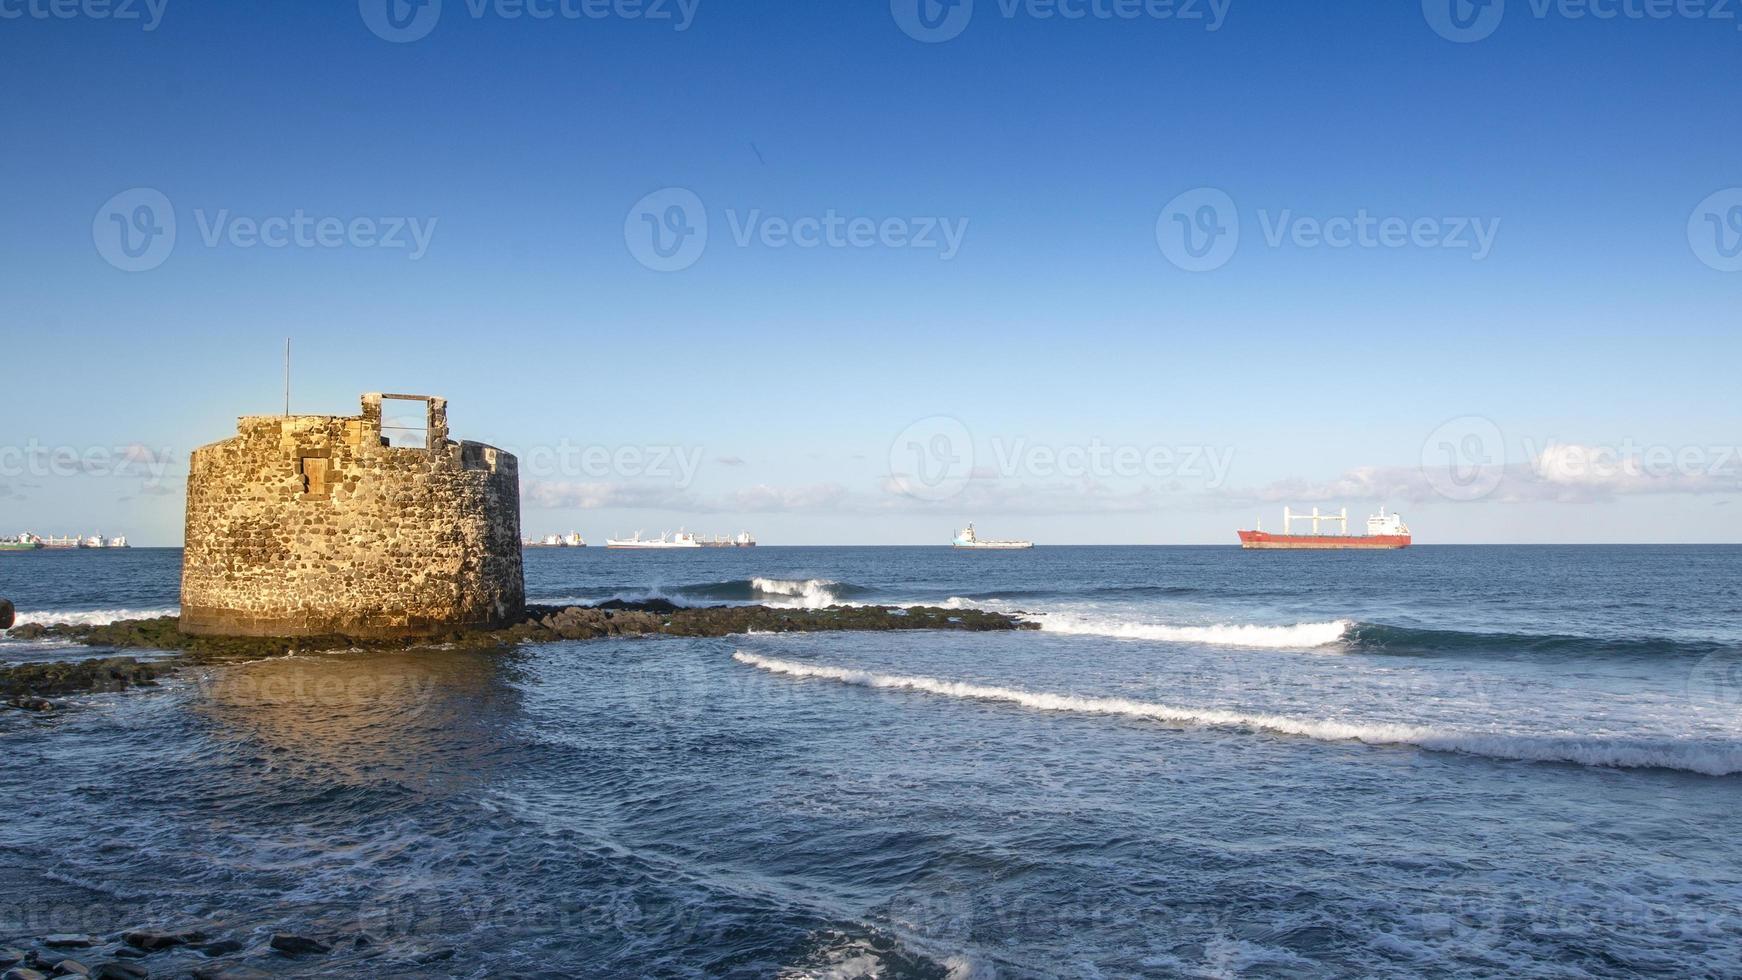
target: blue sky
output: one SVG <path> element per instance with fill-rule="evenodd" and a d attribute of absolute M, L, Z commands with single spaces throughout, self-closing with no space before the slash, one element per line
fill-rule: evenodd
<path fill-rule="evenodd" d="M 296 338 L 295 410 L 350 414 L 363 390 L 431 392 L 451 399 L 454 433 L 521 452 L 528 532 L 751 528 L 766 543 L 942 543 L 960 523 L 1051 542 L 1219 543 L 1282 506 L 1404 510 L 1422 541 L 1741 541 L 1736 243 L 1742 240 L 1741 11 L 1598 1 L 1614 18 L 1529 0 L 1458 10 L 1480 38 L 1448 40 L 1433 4 L 1120 3 L 989 0 L 949 9 L 922 2 L 598 4 L 453 0 L 386 20 L 385 0 L 327 4 L 154 1 L 161 7 L 0 0 L 0 249 L 6 353 L 0 530 L 129 532 L 138 543 L 179 544 L 186 452 L 232 433 L 233 416 L 280 409 L 282 340 Z M 1239 228 L 1238 246 L 1200 271 L 1177 248 L 1209 199 Z M 143 200 L 174 219 L 173 245 L 134 259 L 116 249 Z M 662 272 L 650 229 L 698 229 L 706 243 Z M 1370 243 L 1331 248 L 1322 230 L 1366 218 Z M 799 248 L 786 228 L 833 220 L 836 240 Z M 273 248 L 255 240 L 275 220 L 306 235 Z M 605 467 L 578 462 L 587 446 L 613 454 Z M 47 467 L 43 455 L 71 451 L 81 465 Z"/>

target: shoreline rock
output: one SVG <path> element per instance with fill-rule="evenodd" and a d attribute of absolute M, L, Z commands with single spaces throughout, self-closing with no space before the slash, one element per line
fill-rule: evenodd
<path fill-rule="evenodd" d="M 343 636 L 288 638 L 212 637 L 182 633 L 177 617 L 117 621 L 106 624 L 26 624 L 9 631 L 8 637 L 29 640 L 62 640 L 95 647 L 162 652 L 177 656 L 153 660 L 119 657 L 67 662 L 27 663 L 0 668 L 0 697 L 4 706 L 41 711 L 54 709 L 43 697 L 119 690 L 150 685 L 186 666 L 283 656 L 293 653 L 360 649 L 386 651 L 434 647 L 486 651 L 564 641 L 663 635 L 696 638 L 765 633 L 864 631 L 1007 631 L 1039 629 L 1038 625 L 1004 613 L 925 606 L 833 606 L 819 609 L 742 606 L 681 607 L 664 600 L 633 602 L 615 600 L 592 606 L 529 606 L 522 622 L 498 630 L 464 631 L 413 640 L 362 640 Z"/>

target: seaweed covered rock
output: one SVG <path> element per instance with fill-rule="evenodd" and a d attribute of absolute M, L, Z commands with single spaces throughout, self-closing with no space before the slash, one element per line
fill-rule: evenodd
<path fill-rule="evenodd" d="M 58 639 L 99 647 L 161 651 L 180 654 L 174 659 L 143 661 L 126 656 L 66 663 L 31 663 L 0 669 L 0 697 L 24 698 L 93 691 L 114 691 L 155 683 L 155 679 L 190 663 L 212 663 L 335 650 L 397 650 L 430 645 L 485 651 L 556 641 L 648 636 L 717 637 L 757 632 L 918 631 L 1001 631 L 1035 629 L 1039 626 L 1007 614 L 972 609 L 838 605 L 820 609 L 747 606 L 680 607 L 661 599 L 644 602 L 613 601 L 595 606 L 528 606 L 524 619 L 503 629 L 458 631 L 442 636 L 416 639 L 368 640 L 340 636 L 295 638 L 194 636 L 182 632 L 175 617 L 113 622 L 105 625 L 28 624 L 8 634 L 21 639 Z"/>
<path fill-rule="evenodd" d="M 127 656 L 70 662 L 28 663 L 0 668 L 0 696 L 6 696 L 16 707 L 43 710 L 34 703 L 42 697 L 81 692 L 106 692 L 156 684 L 156 678 L 174 670 L 175 664 L 162 661 L 141 661 Z"/>

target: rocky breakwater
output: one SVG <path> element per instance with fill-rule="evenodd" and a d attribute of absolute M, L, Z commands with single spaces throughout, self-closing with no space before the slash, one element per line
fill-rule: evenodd
<path fill-rule="evenodd" d="M 530 606 L 521 620 L 502 629 L 461 631 L 414 640 L 363 639 L 341 636 L 283 638 L 199 636 L 182 632 L 176 616 L 98 624 L 23 624 L 6 634 L 13 639 L 63 641 L 112 650 L 152 651 L 152 659 L 119 656 L 70 662 L 20 664 L 0 669 L 0 704 L 37 711 L 53 710 L 51 697 L 147 686 L 183 667 L 324 651 L 405 649 L 431 645 L 485 651 L 552 642 L 647 636 L 718 637 L 756 632 L 915 631 L 1003 631 L 1039 628 L 1015 616 L 981 610 L 932 607 L 836 606 L 820 609 L 791 609 L 760 606 L 679 607 L 662 599 L 644 602 L 613 601 L 593 606 Z"/>

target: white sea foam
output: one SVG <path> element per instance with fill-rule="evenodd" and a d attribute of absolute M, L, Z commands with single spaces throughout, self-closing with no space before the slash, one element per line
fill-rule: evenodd
<path fill-rule="evenodd" d="M 752 579 L 752 590 L 759 595 L 790 597 L 796 601 L 789 603 L 774 603 L 778 605 L 790 605 L 805 608 L 822 608 L 842 602 L 833 589 L 840 583 L 831 580 L 819 579 L 794 580 L 763 578 Z"/>
<path fill-rule="evenodd" d="M 1180 626 L 1084 617 L 1067 613 L 1036 613 L 1031 616 L 1045 631 L 1129 639 L 1174 642 L 1191 642 L 1227 646 L 1286 649 L 1320 647 L 1338 642 L 1353 624 L 1349 619 L 1276 626 L 1226 624 L 1199 626 Z"/>
<path fill-rule="evenodd" d="M 137 620 L 179 615 L 179 607 L 150 609 L 129 609 L 125 608 L 71 611 L 59 610 L 40 610 L 20 611 L 16 617 L 16 624 L 37 624 L 104 625 L 121 620 Z"/>
<path fill-rule="evenodd" d="M 1508 760 L 1571 763 L 1598 767 L 1675 769 L 1718 777 L 1742 773 L 1742 745 L 1730 740 L 1716 743 L 1600 737 L 1561 737 L 1502 732 L 1463 732 L 1416 725 L 1323 720 L 1205 708 L 1183 707 L 1125 699 L 1053 694 L 916 676 L 892 675 L 774 659 L 738 650 L 733 656 L 736 661 L 776 674 L 824 679 L 870 688 L 918 691 L 947 697 L 1011 703 L 1038 710 L 1133 717 L 1185 725 L 1265 731 L 1326 741 L 1352 741 L 1378 745 L 1409 745 L 1432 751 L 1463 753 Z"/>

